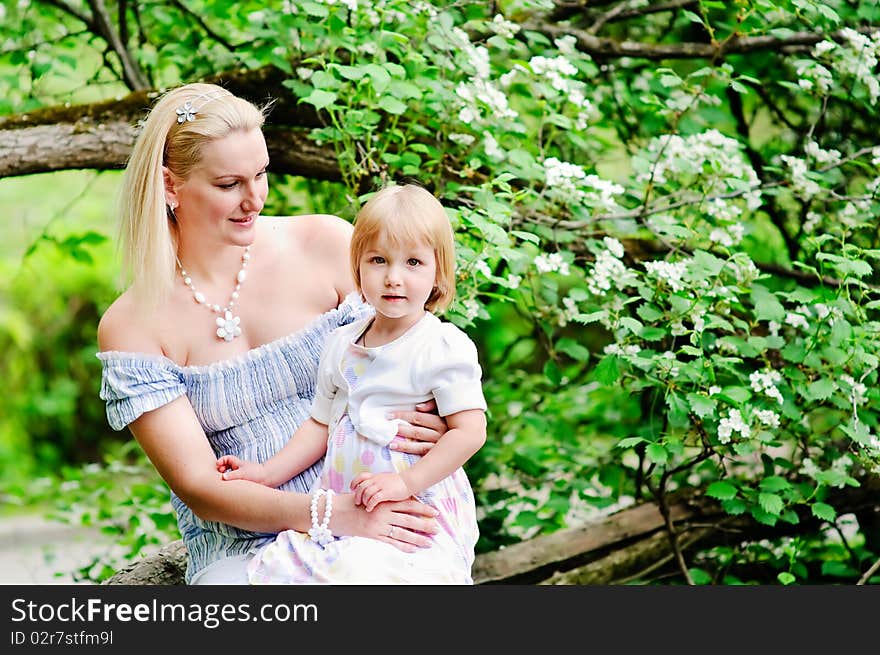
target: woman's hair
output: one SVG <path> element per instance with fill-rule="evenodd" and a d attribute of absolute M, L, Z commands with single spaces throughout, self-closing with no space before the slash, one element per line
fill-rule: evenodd
<path fill-rule="evenodd" d="M 123 264 L 133 290 L 148 307 L 160 303 L 172 288 L 176 272 L 177 234 L 174 215 L 167 209 L 163 171 L 165 165 L 178 180 L 186 180 L 201 160 L 204 145 L 236 131 L 248 131 L 262 127 L 265 119 L 264 110 L 216 85 L 200 83 L 193 83 L 172 89 L 161 96 L 143 123 L 129 159 L 123 178 L 119 203 L 120 219 L 120 241 L 123 251 Z"/>
<path fill-rule="evenodd" d="M 435 285 L 425 304 L 425 309 L 432 312 L 442 312 L 453 300 L 455 293 L 455 243 L 449 219 L 441 203 L 427 190 L 415 184 L 392 184 L 378 191 L 360 210 L 355 219 L 350 251 L 350 265 L 358 291 L 362 292 L 359 265 L 363 253 L 381 239 L 386 239 L 395 245 L 424 242 L 433 248 L 436 262 L 436 278 Z"/>

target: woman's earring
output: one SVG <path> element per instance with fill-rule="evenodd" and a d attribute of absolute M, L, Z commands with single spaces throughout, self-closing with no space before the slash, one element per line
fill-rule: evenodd
<path fill-rule="evenodd" d="M 173 202 L 166 205 L 169 219 L 176 223 L 177 221 L 177 217 L 174 210 L 178 204 Z"/>

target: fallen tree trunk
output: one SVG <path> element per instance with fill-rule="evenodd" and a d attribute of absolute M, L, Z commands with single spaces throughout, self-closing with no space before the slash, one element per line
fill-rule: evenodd
<path fill-rule="evenodd" d="M 477 555 L 472 574 L 476 584 L 622 584 L 645 577 L 673 563 L 674 551 L 658 505 L 654 503 L 643 503 L 575 527 L 540 536 L 487 553 Z M 733 544 L 815 531 L 823 525 L 820 520 L 805 512 L 798 524 L 779 523 L 775 527 L 759 523 L 749 515 L 732 516 L 725 513 L 712 501 L 694 493 L 681 496 L 670 504 L 670 516 L 677 533 L 677 545 L 683 553 L 689 554 L 703 548 L 724 543 Z M 177 541 L 165 547 L 157 554 L 126 566 L 110 578 L 104 584 L 153 585 L 182 584 L 187 555 L 182 543 Z M 876 477 L 863 482 L 862 486 L 837 491 L 833 500 L 840 513 L 862 511 L 879 512 L 880 508 L 877 492 L 880 486 Z"/>

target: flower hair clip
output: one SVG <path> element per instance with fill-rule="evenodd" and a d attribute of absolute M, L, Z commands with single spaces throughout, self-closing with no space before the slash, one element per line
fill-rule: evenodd
<path fill-rule="evenodd" d="M 193 121 L 198 112 L 192 105 L 191 101 L 186 101 L 184 104 L 176 109 L 178 123 L 182 123 L 186 121 Z"/>
<path fill-rule="evenodd" d="M 201 94 L 187 101 L 176 109 L 177 119 L 177 123 L 180 124 L 190 121 L 194 121 L 196 116 L 203 107 L 214 99 L 233 94 L 227 91 L 215 91 L 210 93 Z M 200 104 L 197 109 L 194 105 L 195 102 L 205 97 L 205 101 Z"/>

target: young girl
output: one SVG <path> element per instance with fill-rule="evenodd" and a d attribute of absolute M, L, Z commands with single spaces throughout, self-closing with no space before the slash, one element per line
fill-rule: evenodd
<path fill-rule="evenodd" d="M 262 465 L 226 455 L 216 461 L 224 479 L 249 479 L 275 488 L 326 455 L 323 470 L 313 489 L 311 509 L 312 527 L 308 535 L 290 529 L 257 550 L 247 569 L 251 583 L 472 584 L 471 569 L 478 534 L 473 493 L 461 466 L 485 443 L 485 408 L 476 349 L 464 332 L 430 313 L 444 309 L 454 297 L 454 239 L 444 208 L 431 193 L 416 185 L 392 185 L 381 190 L 357 213 L 349 257 L 357 288 L 376 313 L 333 331 L 319 364 L 317 390 L 309 418 L 300 426 L 285 447 Z M 400 550 L 392 545 L 394 527 L 380 541 L 355 537 L 333 538 L 327 526 L 332 510 L 333 493 L 355 492 L 355 501 L 370 512 L 381 502 L 415 497 L 437 510 L 440 529 L 429 548 Z M 398 419 L 389 419 L 387 414 L 433 398 L 450 429 L 423 458 L 389 449 L 398 431 Z"/>

